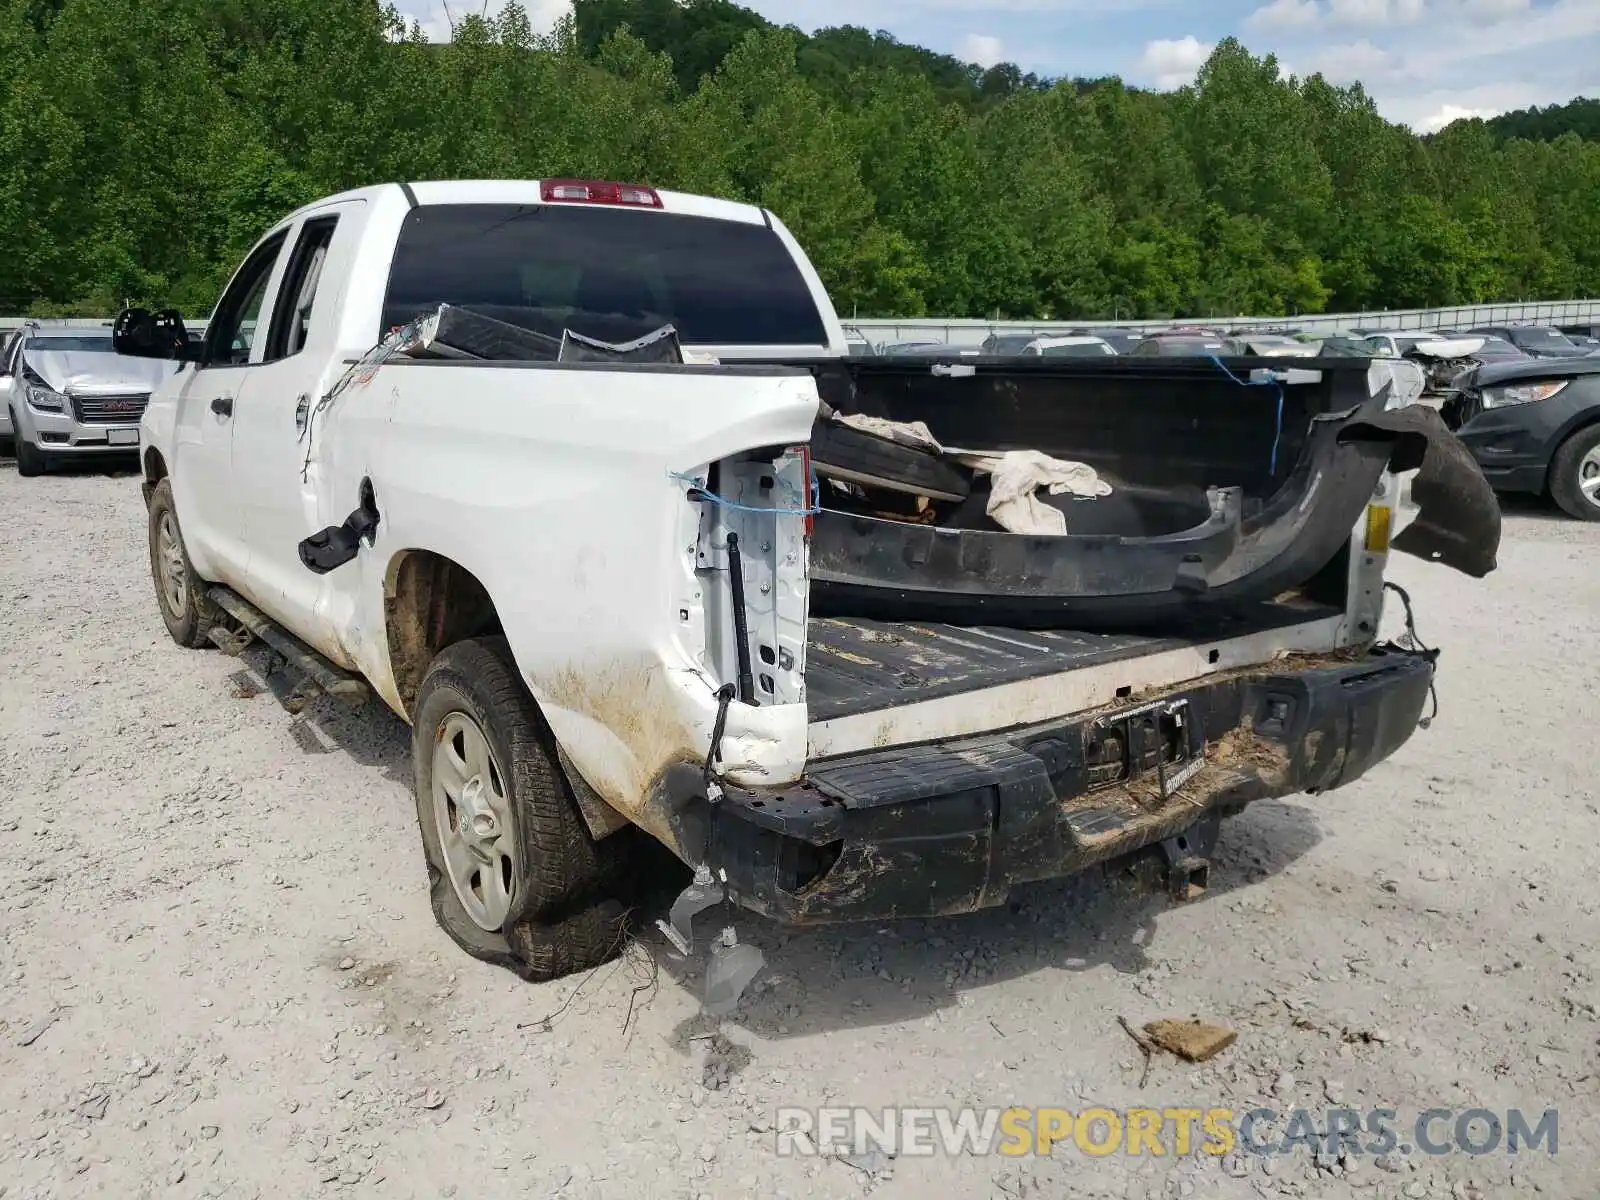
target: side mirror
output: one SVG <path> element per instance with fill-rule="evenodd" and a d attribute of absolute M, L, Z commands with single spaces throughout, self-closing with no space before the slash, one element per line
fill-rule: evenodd
<path fill-rule="evenodd" d="M 200 360 L 200 343 L 191 339 L 179 313 L 172 309 L 155 312 L 142 308 L 127 308 L 119 314 L 113 325 L 112 338 L 114 351 L 120 355 L 186 362 Z"/>

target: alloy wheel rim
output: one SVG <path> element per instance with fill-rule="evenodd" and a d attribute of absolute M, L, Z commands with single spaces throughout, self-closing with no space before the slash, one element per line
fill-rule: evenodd
<path fill-rule="evenodd" d="M 515 897 L 518 861 L 515 831 L 503 776 L 484 731 L 472 717 L 460 711 L 449 714 L 438 727 L 432 765 L 432 797 L 436 825 L 447 875 L 467 916 L 481 929 L 493 932 L 502 929 Z"/>
<path fill-rule="evenodd" d="M 180 618 L 186 609 L 187 589 L 187 573 L 184 561 L 181 542 L 173 515 L 169 510 L 162 514 L 158 529 L 157 548 L 157 566 L 163 599 L 171 615 Z"/>
<path fill-rule="evenodd" d="M 1600 446 L 1596 446 L 1589 451 L 1579 463 L 1578 472 L 1578 484 L 1580 492 L 1590 503 L 1600 506 Z"/>

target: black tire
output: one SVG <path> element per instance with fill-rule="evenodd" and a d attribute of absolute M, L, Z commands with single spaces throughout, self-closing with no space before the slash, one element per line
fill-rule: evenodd
<path fill-rule="evenodd" d="M 1563 511 L 1575 518 L 1588 521 L 1600 521 L 1600 493 L 1586 494 L 1583 490 L 1583 471 L 1594 469 L 1593 456 L 1600 451 L 1600 424 L 1589 426 L 1574 433 L 1558 448 L 1552 458 L 1549 474 L 1549 485 L 1552 496 Z M 1591 460 L 1587 469 L 1585 459 Z"/>
<path fill-rule="evenodd" d="M 965 499 L 971 491 L 971 474 L 953 466 L 929 451 L 904 445 L 827 419 L 814 425 L 811 446 L 812 465 L 819 475 L 910 494 L 955 501 Z"/>
<path fill-rule="evenodd" d="M 208 584 L 197 576 L 183 541 L 169 480 L 163 478 L 151 491 L 148 507 L 148 535 L 152 581 L 163 620 L 174 641 L 188 648 L 201 648 L 209 645 L 208 632 L 220 617 L 218 611 L 208 598 Z M 162 572 L 163 551 L 160 544 L 163 524 L 169 520 L 176 540 L 176 553 L 181 562 L 184 579 L 181 604 L 175 605 L 168 596 Z"/>
<path fill-rule="evenodd" d="M 625 880 L 637 831 L 624 829 L 598 843 L 589 835 L 556 756 L 553 737 L 520 678 L 503 636 L 460 641 L 441 652 L 429 667 L 420 688 L 413 723 L 414 790 L 433 911 L 442 929 L 469 954 L 541 982 L 591 968 L 616 956 L 623 947 L 626 927 Z M 458 713 L 470 718 L 484 734 L 505 791 L 518 854 L 509 913 L 498 931 L 486 930 L 471 918 L 449 876 L 433 802 L 434 751 L 450 717 Z"/>
<path fill-rule="evenodd" d="M 19 432 L 14 439 L 16 465 L 19 476 L 30 478 L 39 476 L 45 473 L 46 465 L 43 454 Z M 14 417 L 12 428 L 16 428 Z"/>

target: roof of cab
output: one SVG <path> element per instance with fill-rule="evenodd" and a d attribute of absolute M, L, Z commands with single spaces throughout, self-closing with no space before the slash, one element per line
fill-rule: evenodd
<path fill-rule="evenodd" d="M 337 202 L 359 200 L 371 202 L 400 201 L 410 206 L 413 196 L 418 206 L 454 204 L 502 204 L 535 205 L 546 203 L 541 194 L 541 180 L 454 180 L 380 184 L 352 190 L 319 200 L 298 210 L 293 216 Z M 754 224 L 771 224 L 770 216 L 758 206 L 691 194 L 655 189 L 663 204 L 662 210 L 640 207 L 638 211 L 651 212 L 658 211 Z"/>

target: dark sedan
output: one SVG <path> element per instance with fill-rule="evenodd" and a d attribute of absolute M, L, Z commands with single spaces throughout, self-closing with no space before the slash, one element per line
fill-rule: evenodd
<path fill-rule="evenodd" d="M 1520 350 L 1534 357 L 1556 358 L 1580 356 L 1588 352 L 1560 330 L 1548 327 L 1528 325 L 1513 325 L 1509 326 L 1477 327 L 1466 331 L 1470 334 L 1494 336 L 1508 341 Z"/>
<path fill-rule="evenodd" d="M 1477 368 L 1443 410 L 1444 418 L 1475 457 L 1486 478 L 1498 492 L 1549 493 L 1564 511 L 1580 519 L 1600 522 L 1600 358 L 1535 358 L 1527 361 L 1491 364 Z"/>

